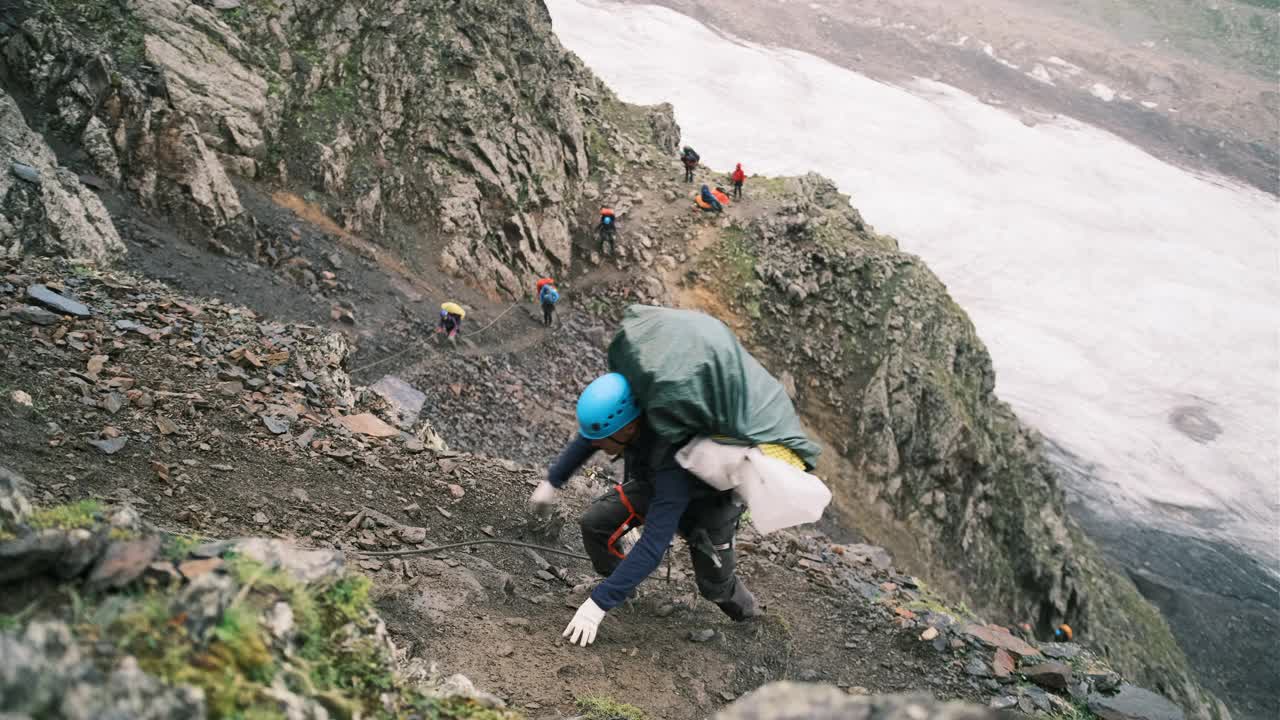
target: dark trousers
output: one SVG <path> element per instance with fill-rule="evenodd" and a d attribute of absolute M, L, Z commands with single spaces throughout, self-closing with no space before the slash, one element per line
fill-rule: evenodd
<path fill-rule="evenodd" d="M 759 614 L 754 597 L 735 573 L 735 536 L 742 508 L 735 504 L 730 493 L 720 493 L 713 496 L 692 501 L 679 521 L 679 532 L 689 543 L 696 584 L 701 595 L 715 604 L 733 620 L 741 621 Z M 594 501 L 580 521 L 585 549 L 597 573 L 609 576 L 623 559 L 616 542 L 632 527 L 642 525 L 652 497 L 652 487 L 646 483 L 630 482 L 622 486 L 622 493 L 630 504 L 629 509 L 616 487 Z"/>
<path fill-rule="evenodd" d="M 686 163 L 684 166 L 685 170 L 685 182 L 692 182 L 694 179 L 694 173 L 695 165 Z"/>
<path fill-rule="evenodd" d="M 606 241 L 609 243 L 609 254 L 616 254 L 616 247 L 615 242 L 616 230 L 610 226 L 608 227 L 601 227 L 598 232 L 599 238 L 599 251 L 603 254 Z"/>
<path fill-rule="evenodd" d="M 554 303 L 548 302 L 543 302 L 541 305 L 543 313 L 545 326 L 551 326 L 555 305 Z"/>
<path fill-rule="evenodd" d="M 742 195 L 742 191 L 743 181 L 734 181 L 733 186 L 733 199 L 740 200 Z"/>

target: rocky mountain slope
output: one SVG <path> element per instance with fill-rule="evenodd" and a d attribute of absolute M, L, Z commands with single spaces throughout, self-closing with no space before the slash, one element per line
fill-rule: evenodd
<path fill-rule="evenodd" d="M 528 525 L 522 507 L 540 469 L 448 450 L 425 423 L 347 377 L 348 349 L 341 335 L 260 319 L 248 308 L 185 296 L 141 277 L 71 263 L 28 261 L 1 267 L 0 334 L 6 354 L 0 376 L 0 431 L 6 439 L 0 514 L 0 710 L 38 717 L 85 717 L 105 707 L 157 717 L 457 717 L 499 718 L 506 706 L 536 717 L 626 701 L 660 717 L 704 717 L 737 697 L 774 680 L 822 681 L 846 696 L 912 690 L 1068 719 L 1084 709 L 1133 717 L 1180 717 L 1180 711 L 1126 684 L 1104 661 L 1076 645 L 1032 644 L 963 610 L 950 610 L 877 547 L 835 542 L 819 531 L 742 536 L 740 569 L 769 609 L 762 621 L 735 626 L 697 597 L 684 548 L 676 548 L 664 577 L 650 581 L 640 598 L 610 616 L 591 651 L 564 644 L 559 630 L 595 580 L 573 556 L 576 529 Z M 565 515 L 576 515 L 599 491 L 606 468 L 590 468 L 565 497 Z M 775 710 L 748 711 L 759 697 L 728 707 L 725 717 L 789 717 Z M 452 543 L 518 539 L 544 544 L 541 550 L 488 544 L 445 548 Z M 848 699 L 837 708 L 889 708 L 894 701 Z"/>
<path fill-rule="evenodd" d="M 158 523 L 220 537 L 257 530 L 378 548 L 425 527 L 434 543 L 490 531 L 519 532 L 523 488 L 571 430 L 572 397 L 603 365 L 602 347 L 623 305 L 640 300 L 703 308 L 730 323 L 768 366 L 794 386 L 797 402 L 829 449 L 823 473 L 838 493 L 832 536 L 854 532 L 890 547 L 907 568 L 995 617 L 1033 623 L 1040 634 L 1064 619 L 1123 670 L 1205 718 L 1222 714 L 1196 687 L 1166 626 L 1128 581 L 1104 565 L 1070 520 L 1038 441 L 994 395 L 990 359 L 967 319 L 923 265 L 877 233 L 821 178 L 748 181 L 748 201 L 713 219 L 695 213 L 670 153 L 680 138 L 668 108 L 634 108 L 620 103 L 556 43 L 539 2 L 377 2 L 356 8 L 331 4 L 149 0 L 92 4 L 6 0 L 0 35 L 3 241 L 8 255 L 59 253 L 93 263 L 9 266 L 6 390 L 31 396 L 4 438 L 46 504 L 92 496 L 137 504 Z M 865 602 L 905 588 L 887 568 L 860 568 L 852 580 L 824 581 L 830 538 L 799 536 L 780 544 L 762 540 L 760 578 L 781 599 L 800 575 L 817 575 L 821 610 L 802 610 L 799 629 L 742 631 L 715 645 L 664 644 L 676 658 L 635 675 L 552 644 L 519 661 L 485 652 L 528 624 L 468 620 L 468 602 L 496 608 L 511 578 L 528 576 L 528 559 L 513 551 L 499 561 L 368 561 L 369 572 L 386 573 L 384 613 L 412 640 L 466 637 L 466 649 L 439 657 L 527 704 L 565 703 L 562 687 L 611 681 L 672 688 L 661 712 L 700 708 L 803 669 L 852 686 L 878 673 L 874 659 L 903 638 L 859 635 L 846 652 L 827 618 L 883 618 L 887 606 Z M 536 330 L 529 307 L 493 305 L 493 297 L 524 297 L 534 276 L 558 274 L 567 297 L 555 332 Z M 386 374 L 417 388 L 430 422 L 398 428 L 383 401 L 354 389 Z M 445 297 L 466 302 L 472 327 L 456 352 L 424 342 L 422 328 Z M 605 260 L 592 251 L 588 203 L 611 205 L 623 219 L 619 257 Z M 91 303 L 91 319 L 67 323 L 27 294 L 39 280 Z M 587 581 L 541 565 L 540 591 L 521 589 L 531 607 L 555 604 L 549 589 Z M 947 694 L 971 697 L 980 687 L 954 658 L 935 676 Z M 100 270 L 126 250 L 129 266 L 176 283 L 180 293 Z M 635 658 L 659 619 L 622 631 L 621 646 Z M 793 656 L 791 637 L 824 637 L 833 645 Z M 883 690 L 920 687 L 900 673 L 885 672 Z M 446 449 L 488 452 L 507 461 L 481 463 Z M 529 664 L 555 675 L 515 680 Z M 693 623 L 712 618 L 690 602 Z"/>
<path fill-rule="evenodd" d="M 244 251 L 255 249 L 253 223 L 233 180 L 265 180 L 302 190 L 352 233 L 369 233 L 417 265 L 436 264 L 489 290 L 515 297 L 523 292 L 523 275 L 568 271 L 572 261 L 570 232 L 591 164 L 589 146 L 597 136 L 585 108 L 609 94 L 554 38 L 546 9 L 538 2 L 412 2 L 392 0 L 349 6 L 328 3 L 244 2 L 229 10 L 185 0 L 133 0 L 112 3 L 6 2 L 4 77 L 11 92 L 30 98 L 27 108 L 42 131 L 75 148 L 104 184 L 123 187 L 143 205 L 186 216 Z"/>

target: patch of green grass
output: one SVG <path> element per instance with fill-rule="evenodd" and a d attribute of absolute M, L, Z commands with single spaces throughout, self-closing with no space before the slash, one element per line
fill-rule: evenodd
<path fill-rule="evenodd" d="M 758 260 L 753 251 L 747 233 L 740 227 L 732 226 L 721 231 L 719 241 L 705 255 L 704 265 L 714 277 L 722 296 L 731 299 L 746 314 L 753 319 L 759 319 L 762 315 L 761 302 L 765 286 L 756 278 L 755 271 Z"/>
<path fill-rule="evenodd" d="M 720 280 L 739 289 L 755 281 L 755 268 L 757 260 L 748 243 L 746 233 L 741 228 L 734 226 L 723 230 L 719 241 L 712 253 L 713 258 L 721 264 Z"/>
<path fill-rule="evenodd" d="M 310 587 L 283 573 L 245 558 L 228 558 L 227 571 L 242 585 L 242 595 L 222 614 L 206 642 L 189 636 L 181 617 L 173 617 L 168 595 L 158 591 L 134 597 L 128 610 L 109 622 L 106 635 L 139 659 L 140 666 L 171 683 L 191 684 L 205 690 L 212 718 L 272 717 L 277 708 L 263 693 L 281 670 L 271 652 L 269 639 L 260 623 L 260 614 L 280 599 L 286 599 L 293 610 L 300 648 L 297 668 L 286 675 L 294 689 L 317 698 L 341 716 L 365 715 L 379 706 L 378 694 L 395 690 L 396 679 L 387 657 L 370 634 L 373 628 L 368 579 L 361 576 L 345 577 L 328 584 Z"/>
<path fill-rule="evenodd" d="M 364 619 L 369 609 L 369 593 L 373 583 L 364 575 L 349 574 L 334 583 L 318 596 L 317 602 L 321 609 L 328 614 L 331 622 L 352 622 Z"/>
<path fill-rule="evenodd" d="M 190 619 L 174 601 L 178 585 L 83 596 L 71 585 L 61 611 L 82 643 L 113 647 L 136 658 L 143 670 L 171 685 L 188 685 L 203 690 L 210 719 L 245 720 L 281 717 L 279 705 L 267 692 L 275 681 L 325 707 L 331 717 L 399 718 L 414 715 L 441 720 L 519 720 L 519 713 L 485 708 L 469 700 L 433 698 L 399 680 L 388 652 L 373 635 L 378 620 L 370 600 L 371 583 L 365 576 L 353 575 L 306 585 L 288 574 L 243 557 L 227 557 L 226 571 L 240 585 L 234 601 L 202 636 L 194 636 L 189 629 Z M 286 601 L 294 611 L 293 652 L 277 652 L 261 617 L 279 601 Z M 12 615 L 0 615 L 0 631 L 23 627 L 31 609 Z M 171 538 L 166 548 L 169 552 L 196 544 L 198 538 Z"/>
<path fill-rule="evenodd" d="M 75 502 L 34 511 L 27 521 L 30 527 L 39 530 L 56 528 L 65 529 L 89 528 L 95 524 L 97 515 L 101 512 L 101 504 L 94 500 L 81 500 Z"/>
<path fill-rule="evenodd" d="M 596 696 L 588 696 L 575 699 L 576 704 L 584 720 L 647 720 L 647 714 L 639 708 L 633 705 L 618 702 L 608 697 Z"/>
<path fill-rule="evenodd" d="M 378 694 L 393 689 L 395 678 L 378 645 L 372 638 L 360 633 L 372 630 L 371 581 L 363 575 L 350 574 L 329 583 L 317 586 L 307 586 L 286 573 L 268 568 L 257 562 L 243 557 L 229 557 L 226 568 L 237 581 L 268 597 L 284 597 L 291 606 L 300 647 L 298 660 L 306 667 L 305 684 L 316 692 L 339 691 L 338 697 L 349 693 L 374 703 Z"/>
<path fill-rule="evenodd" d="M 35 612 L 41 601 L 38 600 L 33 602 L 19 612 L 11 614 L 0 613 L 0 632 L 10 631 L 18 628 L 24 625 L 26 620 Z"/>
<path fill-rule="evenodd" d="M 205 539 L 195 534 L 168 536 L 162 546 L 161 553 L 168 559 L 175 562 L 179 562 L 186 559 L 195 548 L 205 543 Z"/>
<path fill-rule="evenodd" d="M 463 699 L 442 700 L 435 698 L 419 696 L 409 705 L 425 720 L 520 720 L 523 716 L 511 711 L 491 709 L 483 707 L 471 701 Z M 402 716 L 379 713 L 376 718 L 397 718 Z"/>
<path fill-rule="evenodd" d="M 744 193 L 750 193 L 753 195 L 766 194 L 779 196 L 785 193 L 787 178 L 764 176 L 759 177 L 748 177 L 744 183 Z"/>
<path fill-rule="evenodd" d="M 595 129 L 588 129 L 585 133 L 587 154 L 592 176 L 598 176 L 601 170 L 615 167 L 619 161 L 619 156 L 609 143 L 602 131 Z"/>
<path fill-rule="evenodd" d="M 959 621 L 966 621 L 974 619 L 974 614 L 963 602 L 954 608 L 946 605 L 931 595 L 926 595 L 906 604 L 906 608 L 918 614 L 930 612 L 951 617 Z"/>

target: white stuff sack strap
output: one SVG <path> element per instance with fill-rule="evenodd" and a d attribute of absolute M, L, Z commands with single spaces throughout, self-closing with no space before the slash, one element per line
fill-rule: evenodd
<path fill-rule="evenodd" d="M 831 492 L 819 478 L 784 462 L 767 456 L 757 448 L 723 444 L 706 437 L 697 437 L 675 455 L 679 464 L 707 484 L 719 490 L 732 490 L 750 508 L 752 524 L 762 533 L 818 521 L 831 499 Z"/>

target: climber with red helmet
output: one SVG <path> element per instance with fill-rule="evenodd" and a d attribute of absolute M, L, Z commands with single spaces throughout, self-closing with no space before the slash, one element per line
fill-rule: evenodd
<path fill-rule="evenodd" d="M 558 491 L 597 450 L 625 460 L 624 481 L 594 502 L 580 520 L 584 546 L 597 572 L 606 578 L 583 603 L 564 632 L 572 644 L 590 645 L 606 612 L 625 601 L 657 567 L 677 532 L 689 541 L 698 591 L 735 621 L 743 621 L 761 614 L 754 597 L 735 573 L 735 536 L 742 507 L 734 501 L 732 492 L 714 489 L 678 464 L 675 455 L 681 446 L 664 442 L 648 424 L 625 376 L 615 372 L 598 377 L 582 393 L 576 406 L 580 433 L 564 450 L 530 498 L 530 504 L 539 511 L 551 508 Z M 617 543 L 632 527 L 644 526 L 640 539 L 625 553 Z"/>

